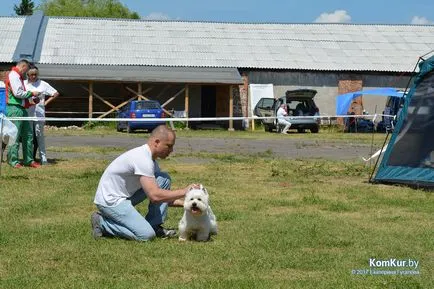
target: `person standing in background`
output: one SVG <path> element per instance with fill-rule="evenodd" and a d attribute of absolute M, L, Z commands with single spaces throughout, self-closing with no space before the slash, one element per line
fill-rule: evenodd
<path fill-rule="evenodd" d="M 39 79 L 39 72 L 38 67 L 34 66 L 29 69 L 27 73 L 28 79 L 24 81 L 26 89 L 38 91 L 40 94 L 39 96 L 40 100 L 36 105 L 32 106 L 27 109 L 28 115 L 31 117 L 45 118 L 45 105 L 46 105 L 60 95 L 59 94 L 58 91 L 49 84 L 43 80 Z M 36 154 L 39 147 L 39 151 L 40 161 L 42 165 L 48 165 L 48 160 L 46 154 L 45 139 L 44 132 L 45 120 L 39 120 L 37 121 L 33 121 L 33 158 L 36 159 Z M 45 101 L 46 96 L 51 97 Z"/>

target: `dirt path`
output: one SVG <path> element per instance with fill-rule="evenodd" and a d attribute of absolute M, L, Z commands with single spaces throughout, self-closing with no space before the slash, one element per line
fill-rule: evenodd
<path fill-rule="evenodd" d="M 300 158 L 320 158 L 340 160 L 361 160 L 361 157 L 370 155 L 371 149 L 370 144 L 362 144 L 352 145 L 336 142 L 325 141 L 321 142 L 309 140 L 297 139 L 256 139 L 258 140 L 231 138 L 232 139 L 196 138 L 192 138 L 178 137 L 173 155 L 180 154 L 203 152 L 218 153 L 271 153 L 277 156 L 291 159 Z M 143 138 L 132 138 L 120 136 L 46 136 L 46 143 L 48 147 L 80 147 L 87 146 L 116 147 L 122 150 L 127 150 L 145 143 Z M 54 152 L 49 152 L 49 158 L 69 158 L 80 157 L 81 153 L 61 152 Z M 114 158 L 111 154 L 103 157 Z"/>

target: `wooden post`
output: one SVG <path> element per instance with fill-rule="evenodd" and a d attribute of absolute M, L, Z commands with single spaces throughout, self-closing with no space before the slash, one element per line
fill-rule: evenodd
<path fill-rule="evenodd" d="M 93 110 L 93 82 L 91 81 L 89 81 L 89 108 L 88 106 L 89 112 L 89 118 L 92 118 Z"/>
<path fill-rule="evenodd" d="M 93 95 L 94 96 L 98 99 L 100 100 L 107 105 L 112 108 L 114 108 L 116 107 L 109 102 L 103 99 L 101 96 L 94 92 Z M 83 86 L 81 86 L 82 88 L 88 92 L 89 92 L 89 89 Z M 49 100 L 52 99 L 51 97 Z"/>
<path fill-rule="evenodd" d="M 185 86 L 185 104 L 184 108 L 185 112 L 185 117 L 188 118 L 189 114 L 189 86 L 187 83 Z M 186 123 L 186 128 L 188 128 L 189 124 L 188 125 L 188 120 Z"/>
<path fill-rule="evenodd" d="M 140 81 L 138 84 L 138 90 L 137 91 L 139 95 L 142 95 L 142 84 Z M 141 101 L 141 97 L 139 97 L 140 99 Z"/>
<path fill-rule="evenodd" d="M 172 101 L 179 95 L 186 90 L 184 89 L 186 88 L 182 88 L 182 89 L 175 94 L 175 95 L 170 98 L 164 103 L 161 105 L 163 108 Z"/>
<path fill-rule="evenodd" d="M 229 117 L 233 117 L 233 87 L 231 84 L 229 87 Z M 233 125 L 233 119 L 229 120 L 229 126 L 228 130 L 231 131 L 233 131 L 234 130 Z"/>

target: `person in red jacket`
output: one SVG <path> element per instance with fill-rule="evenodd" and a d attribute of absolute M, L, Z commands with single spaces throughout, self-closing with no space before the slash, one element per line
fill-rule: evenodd
<path fill-rule="evenodd" d="M 30 64 L 27 60 L 19 60 L 7 75 L 5 80 L 6 90 L 6 117 L 27 117 L 28 115 L 26 108 L 39 102 L 38 96 L 39 92 L 35 91 L 26 91 L 23 76 L 29 70 Z M 12 121 L 16 126 L 18 130 L 17 136 L 17 140 L 21 139 L 23 152 L 23 161 L 24 165 L 34 168 L 40 167 L 40 164 L 36 163 L 33 158 L 33 134 L 30 121 L 15 120 L 17 121 Z M 18 152 L 19 148 L 19 141 L 16 141 L 15 143 L 9 146 L 7 158 L 10 165 L 15 168 L 20 168 L 24 166 L 19 161 L 19 156 Z"/>

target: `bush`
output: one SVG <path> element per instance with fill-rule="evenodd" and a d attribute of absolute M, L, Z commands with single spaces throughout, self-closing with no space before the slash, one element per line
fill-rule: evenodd
<path fill-rule="evenodd" d="M 187 126 L 187 122 L 177 121 L 173 121 L 173 127 L 176 129 L 185 129 Z M 169 127 L 171 127 L 170 122 L 168 122 L 165 124 Z"/>

